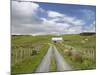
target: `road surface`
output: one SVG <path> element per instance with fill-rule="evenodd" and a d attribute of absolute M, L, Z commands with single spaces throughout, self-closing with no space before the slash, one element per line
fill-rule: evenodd
<path fill-rule="evenodd" d="M 46 54 L 42 60 L 42 61 L 36 70 L 36 74 L 37 72 L 40 73 L 44 72 L 43 73 L 45 72 L 49 72 L 50 65 L 51 59 L 51 55 L 52 57 L 53 53 L 56 61 L 57 69 L 57 71 L 65 71 L 72 70 L 72 68 L 68 65 L 70 64 L 67 64 L 63 57 L 59 52 L 55 46 L 51 44 L 50 45 L 50 46 L 47 53 Z M 54 54 L 53 52 L 54 49 Z"/>
<path fill-rule="evenodd" d="M 63 57 L 59 52 L 55 46 L 54 47 L 54 52 L 56 61 L 57 67 L 57 71 L 65 71 L 72 70 L 72 69 L 68 63 L 67 64 Z"/>
<path fill-rule="evenodd" d="M 38 67 L 36 71 L 36 74 L 38 72 L 39 73 L 44 72 L 48 72 L 49 70 L 51 60 L 52 52 L 52 46 L 50 44 L 50 46 L 47 53 L 46 54 L 42 60 L 42 61 Z"/>

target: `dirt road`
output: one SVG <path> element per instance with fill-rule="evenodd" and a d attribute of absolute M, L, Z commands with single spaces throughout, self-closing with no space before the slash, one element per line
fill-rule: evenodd
<path fill-rule="evenodd" d="M 63 56 L 59 52 L 57 49 L 54 45 L 50 44 L 50 47 L 49 47 L 48 51 L 42 60 L 36 71 L 36 74 L 38 72 L 40 73 L 40 72 L 49 72 L 49 68 L 50 68 L 50 61 L 51 61 L 51 57 L 54 54 L 55 57 L 55 60 L 56 60 L 56 65 L 57 65 L 57 71 L 68 71 L 68 70 L 72 70 L 72 69 L 68 63 L 66 63 L 66 61 L 64 60 Z M 54 52 L 54 53 L 51 53 Z M 53 50 L 55 50 L 53 51 Z"/>
<path fill-rule="evenodd" d="M 52 46 L 50 44 L 50 46 L 47 53 L 46 54 L 42 60 L 42 61 L 38 67 L 36 71 L 36 73 L 39 72 L 48 72 L 49 70 L 50 64 L 52 53 Z"/>
<path fill-rule="evenodd" d="M 63 57 L 59 52 L 55 46 L 54 47 L 54 52 L 56 61 L 57 67 L 57 71 L 65 71 L 72 70 L 72 69 L 68 63 L 67 64 Z"/>

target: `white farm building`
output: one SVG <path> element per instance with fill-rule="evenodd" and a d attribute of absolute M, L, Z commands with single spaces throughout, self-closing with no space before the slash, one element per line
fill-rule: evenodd
<path fill-rule="evenodd" d="M 53 37 L 52 40 L 52 42 L 56 43 L 57 42 L 62 42 L 63 40 L 63 38 L 61 37 Z"/>

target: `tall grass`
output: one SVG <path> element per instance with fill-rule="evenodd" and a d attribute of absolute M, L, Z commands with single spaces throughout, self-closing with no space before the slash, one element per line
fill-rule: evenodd
<path fill-rule="evenodd" d="M 12 36 L 12 43 L 11 58 L 12 58 L 11 62 L 12 60 L 11 65 L 11 73 L 13 74 L 17 74 L 30 73 L 35 72 L 35 70 L 40 63 L 43 57 L 47 51 L 48 49 L 48 44 L 47 44 L 49 40 L 49 36 L 48 38 L 46 38 L 43 36 L 39 37 L 41 36 Z M 32 54 L 32 50 L 34 50 L 34 49 L 38 51 L 38 53 L 33 55 Z"/>
<path fill-rule="evenodd" d="M 76 35 L 63 35 L 63 37 L 65 41 L 62 43 L 57 43 L 55 44 L 60 52 L 61 52 L 67 62 L 69 62 L 70 66 L 71 64 L 75 70 L 88 69 L 95 69 L 96 67 L 96 44 L 95 35 L 89 36 L 84 36 L 78 35 L 74 34 Z M 70 56 L 67 54 L 69 52 L 65 53 L 64 54 L 64 50 L 69 49 L 72 48 L 72 50 Z M 75 60 L 78 58 L 80 60 Z M 86 40 L 87 39 L 89 40 Z M 70 53 L 70 50 L 69 51 Z"/>

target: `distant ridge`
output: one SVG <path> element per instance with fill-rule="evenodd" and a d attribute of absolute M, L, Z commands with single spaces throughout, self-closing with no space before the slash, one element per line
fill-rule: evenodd
<path fill-rule="evenodd" d="M 88 35 L 86 36 L 91 35 L 95 35 L 97 33 L 95 32 L 83 32 L 79 34 L 82 35 Z"/>

